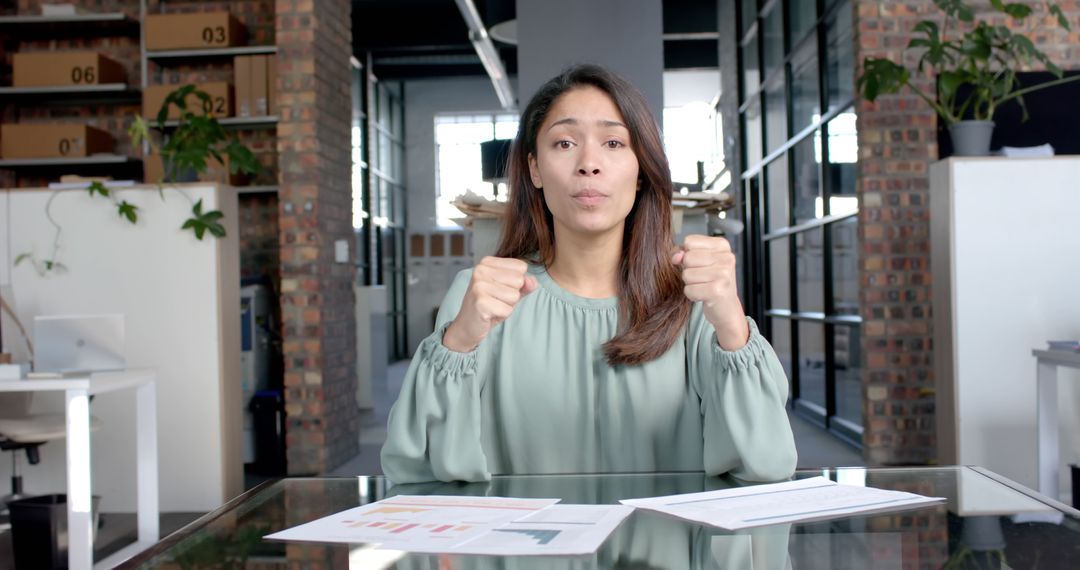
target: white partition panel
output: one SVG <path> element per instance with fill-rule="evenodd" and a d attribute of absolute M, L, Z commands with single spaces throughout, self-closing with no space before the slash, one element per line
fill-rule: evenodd
<path fill-rule="evenodd" d="M 937 401 L 939 462 L 981 465 L 1027 486 L 1037 489 L 1036 460 L 1036 364 L 1030 350 L 1045 347 L 1047 339 L 1080 339 L 1080 156 L 1040 159 L 968 158 L 946 160 L 931 165 L 931 225 L 933 288 L 933 332 Z M 1063 370 L 1060 393 L 1063 460 L 1075 460 L 1080 454 L 1080 384 Z M 1067 471 L 1062 465 L 1062 483 Z"/>
<path fill-rule="evenodd" d="M 20 317 L 29 325 L 35 315 L 121 313 L 126 316 L 126 356 L 129 366 L 146 366 L 158 369 L 158 420 L 161 505 L 162 511 L 207 511 L 241 492 L 243 483 L 240 431 L 239 332 L 239 273 L 236 193 L 231 189 L 202 184 L 167 189 L 163 200 L 154 186 L 119 190 L 117 196 L 138 206 L 139 223 L 132 225 L 119 218 L 114 207 L 101 197 L 90 198 L 85 190 L 59 192 L 51 204 L 51 215 L 62 228 L 59 256 L 67 271 L 41 276 L 28 262 L 14 266 L 15 257 L 26 251 L 47 258 L 55 231 L 44 214 L 52 190 L 0 190 L 0 284 L 11 284 Z M 105 423 L 93 436 L 93 486 L 106 512 L 135 511 L 135 408 L 132 394 L 105 394 L 92 401 L 92 413 Z M 64 444 L 58 441 L 42 446 L 42 464 L 22 468 L 28 493 L 64 492 Z M 227 236 L 223 240 L 207 236 L 202 242 L 180 227 L 200 198 L 206 210 L 221 209 Z M 62 403 L 38 396 L 34 410 L 60 410 Z M 11 464 L 6 454 L 0 461 L 0 481 L 7 482 Z"/>

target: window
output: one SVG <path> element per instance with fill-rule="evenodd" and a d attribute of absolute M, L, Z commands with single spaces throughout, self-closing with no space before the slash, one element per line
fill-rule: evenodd
<path fill-rule="evenodd" d="M 741 141 L 745 166 L 740 182 L 750 190 L 763 179 L 763 191 L 746 191 L 742 212 L 748 228 L 743 259 L 745 281 L 761 284 L 765 294 L 744 295 L 749 313 L 763 324 L 789 375 L 794 410 L 845 440 L 858 444 L 862 431 L 862 399 L 859 372 L 859 317 L 857 246 L 858 204 L 855 187 L 858 152 L 854 98 L 854 39 L 851 1 L 772 0 L 742 3 L 739 88 Z"/>
<path fill-rule="evenodd" d="M 698 162 L 703 162 L 709 172 L 718 173 L 723 170 L 723 161 L 722 148 L 717 148 L 719 138 L 716 131 L 721 130 L 723 126 L 716 120 L 717 110 L 706 101 L 696 101 L 677 107 L 665 108 L 663 112 L 663 140 L 671 171 L 672 180 L 678 183 L 698 183 Z M 703 128 L 703 125 L 712 125 L 712 128 Z"/>
<path fill-rule="evenodd" d="M 497 139 L 514 139 L 518 126 L 518 116 L 514 114 L 442 114 L 435 116 L 437 220 L 439 228 L 457 228 L 454 218 L 460 218 L 464 215 L 452 204 L 457 198 L 469 192 L 491 199 L 506 200 L 506 184 L 495 185 L 482 179 L 481 142 Z"/>
<path fill-rule="evenodd" d="M 400 83 L 380 82 L 373 75 L 361 73 L 358 68 L 354 80 L 354 102 L 361 110 L 354 109 L 353 128 L 353 174 L 354 196 L 359 193 L 361 200 L 354 202 L 353 225 L 356 230 L 358 283 L 362 285 L 382 285 L 386 287 L 388 311 L 388 355 L 391 361 L 407 357 L 407 322 L 405 253 L 406 195 L 403 181 L 404 165 L 404 128 L 403 89 Z"/>

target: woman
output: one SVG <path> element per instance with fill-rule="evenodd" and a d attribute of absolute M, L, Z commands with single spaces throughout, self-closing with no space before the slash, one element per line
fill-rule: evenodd
<path fill-rule="evenodd" d="M 395 483 L 440 480 L 482 481 L 496 474 L 671 471 L 702 471 L 754 480 L 779 480 L 791 475 L 797 458 L 785 407 L 788 391 L 786 377 L 773 351 L 744 313 L 736 292 L 735 259 L 725 238 L 689 236 L 679 249 L 673 244 L 670 223 L 672 186 L 658 128 L 642 95 L 623 79 L 597 66 L 576 66 L 543 85 L 525 109 L 511 153 L 509 169 L 510 203 L 497 253 L 457 276 L 441 306 L 435 332 L 420 344 L 389 418 L 388 437 L 381 454 L 384 473 Z"/>

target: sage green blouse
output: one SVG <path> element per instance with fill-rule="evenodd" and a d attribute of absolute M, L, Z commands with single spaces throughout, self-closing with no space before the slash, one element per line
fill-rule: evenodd
<path fill-rule="evenodd" d="M 713 327 L 703 315 L 701 303 L 695 303 L 681 339 L 659 358 L 639 366 L 611 366 L 605 360 L 601 346 L 617 333 L 618 313 L 617 298 L 593 299 L 581 297 L 560 288 L 540 265 L 529 266 L 540 286 L 520 301 L 509 318 L 495 327 L 471 353 L 453 352 L 442 345 L 442 334 L 458 313 L 473 270 L 459 272 L 440 307 L 435 332 L 419 344 L 389 417 L 387 440 L 380 453 L 384 474 L 394 483 L 489 480 L 492 474 L 694 471 L 731 474 L 742 479 L 768 481 L 789 478 L 796 466 L 796 450 L 785 408 L 789 384 L 776 355 L 751 319 L 749 343 L 735 351 L 725 351 L 716 341 Z"/>

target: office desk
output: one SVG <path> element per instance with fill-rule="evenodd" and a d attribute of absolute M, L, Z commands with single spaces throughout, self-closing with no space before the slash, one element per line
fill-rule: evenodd
<path fill-rule="evenodd" d="M 525 476 L 497 477 L 487 484 L 433 483 L 392 487 L 381 477 L 280 479 L 253 489 L 133 558 L 126 567 L 155 568 L 192 568 L 252 564 L 258 567 L 321 568 L 672 568 L 876 568 L 939 568 L 954 561 L 960 565 L 1006 559 L 1010 567 L 1080 567 L 1080 512 L 982 469 L 966 467 L 933 468 L 833 469 L 798 472 L 798 479 L 823 475 L 840 482 L 945 497 L 947 502 L 916 510 L 847 517 L 801 524 L 786 524 L 733 533 L 638 510 L 628 517 L 595 554 L 583 557 L 514 558 L 447 555 L 411 555 L 356 545 L 262 541 L 267 534 L 396 494 L 476 495 L 561 498 L 565 504 L 613 504 L 620 499 L 720 489 L 744 484 L 727 477 L 707 477 L 700 473 Z"/>
<path fill-rule="evenodd" d="M 69 546 L 68 560 L 70 569 L 90 569 L 93 565 L 93 549 L 90 423 L 89 396 L 127 389 L 136 390 L 137 515 L 138 540 L 98 563 L 100 567 L 109 568 L 154 544 L 159 537 L 156 398 L 155 371 L 151 369 L 131 369 L 119 372 L 92 373 L 85 376 L 54 379 L 31 379 L 0 382 L 0 392 L 33 392 L 61 391 L 65 393 L 67 484 L 67 507 Z"/>
<path fill-rule="evenodd" d="M 1080 368 L 1080 353 L 1062 350 L 1033 350 L 1032 354 L 1036 357 L 1037 365 L 1037 431 L 1039 492 L 1055 499 L 1059 498 L 1059 476 L 1060 464 L 1058 404 L 1059 395 L 1057 378 L 1058 366 Z M 1077 498 L 1073 497 L 1074 505 Z"/>

